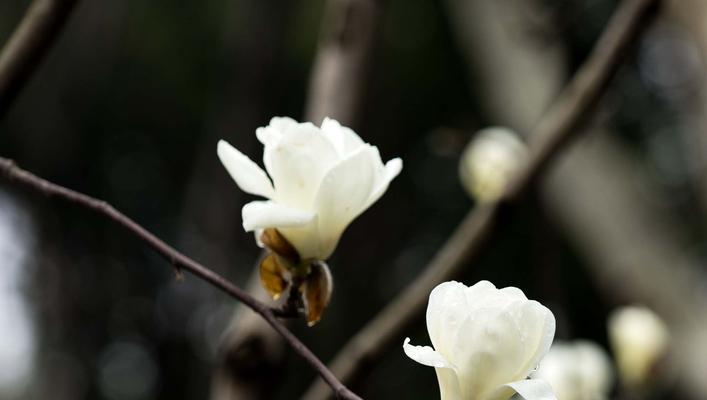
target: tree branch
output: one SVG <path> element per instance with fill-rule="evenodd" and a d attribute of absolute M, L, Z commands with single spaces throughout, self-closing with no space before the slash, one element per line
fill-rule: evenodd
<path fill-rule="evenodd" d="M 278 320 L 273 310 L 267 305 L 257 300 L 246 292 L 218 274 L 183 254 L 104 201 L 83 194 L 48 181 L 18 167 L 12 160 L 0 156 L 0 170 L 6 178 L 25 187 L 38 191 L 50 197 L 58 197 L 85 208 L 90 209 L 108 218 L 129 231 L 168 261 L 178 270 L 184 269 L 209 283 L 246 305 L 262 317 L 274 330 L 278 332 L 289 345 L 316 370 L 339 398 L 346 399 L 362 399 L 343 385 L 323 363 L 293 334 Z"/>
<path fill-rule="evenodd" d="M 479 258 L 492 231 L 502 215 L 518 202 L 527 190 L 544 172 L 562 148 L 572 139 L 582 133 L 582 129 L 577 129 L 586 118 L 619 67 L 627 48 L 637 37 L 647 22 L 659 0 L 624 0 L 612 18 L 588 59 L 573 78 L 550 109 L 543 117 L 531 136 L 534 141 L 530 143 L 531 159 L 527 166 L 512 183 L 501 201 L 477 208 L 471 211 L 425 269 L 423 273 L 346 344 L 330 365 L 331 370 L 345 382 L 350 382 L 361 368 L 368 364 L 390 344 L 399 339 L 400 334 L 423 310 L 430 291 L 439 283 L 454 276 L 466 265 Z M 326 394 L 322 389 L 321 382 L 316 382 L 303 397 L 309 400 L 326 398 Z"/>
<path fill-rule="evenodd" d="M 0 119 L 5 115 L 12 103 L 31 76 L 58 36 L 78 0 L 34 0 L 27 12 L 0 54 Z"/>

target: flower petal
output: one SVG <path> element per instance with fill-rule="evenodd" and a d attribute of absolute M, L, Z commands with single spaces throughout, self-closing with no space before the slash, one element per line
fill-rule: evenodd
<path fill-rule="evenodd" d="M 270 121 L 268 126 L 262 127 L 256 129 L 256 136 L 261 143 L 266 146 L 271 146 L 276 144 L 288 130 L 298 124 L 294 119 L 287 117 L 273 117 Z"/>
<path fill-rule="evenodd" d="M 549 383 L 540 379 L 527 379 L 509 383 L 503 385 L 512 389 L 522 397 L 527 400 L 557 400 Z"/>
<path fill-rule="evenodd" d="M 382 172 L 378 174 L 374 188 L 370 196 L 364 209 L 366 209 L 378 200 L 386 191 L 390 183 L 402 170 L 402 160 L 399 158 L 395 158 L 388 161 L 385 165 Z"/>
<path fill-rule="evenodd" d="M 349 223 L 363 211 L 373 186 L 374 180 L 374 167 L 371 162 L 371 147 L 367 145 L 329 170 L 323 179 L 317 193 L 313 208 L 318 212 L 319 230 L 321 245 L 321 256 L 325 259 L 329 257 L 338 243 L 339 238 Z"/>
<path fill-rule="evenodd" d="M 428 307 L 426 313 L 426 322 L 429 335 L 433 345 L 437 351 L 447 355 L 451 354 L 453 340 L 460 326 L 468 312 L 466 304 L 465 295 L 466 286 L 460 282 L 452 281 L 448 281 L 440 284 L 433 289 L 429 297 Z"/>
<path fill-rule="evenodd" d="M 526 347 L 522 337 L 523 333 L 519 331 L 512 315 L 505 310 L 493 307 L 482 309 L 477 309 L 471 312 L 460 326 L 453 341 L 453 346 L 449 353 L 452 362 L 457 366 L 461 389 L 465 397 L 477 399 L 484 398 L 495 391 L 498 387 L 506 383 L 525 378 L 516 376 L 516 372 L 525 361 Z"/>
<path fill-rule="evenodd" d="M 323 121 L 321 125 L 321 130 L 324 136 L 330 140 L 339 155 L 339 157 L 344 158 L 348 155 L 356 151 L 360 147 L 364 145 L 363 140 L 351 129 L 347 127 L 343 127 L 338 121 L 327 117 Z"/>
<path fill-rule="evenodd" d="M 269 201 L 254 201 L 245 205 L 242 210 L 243 226 L 246 231 L 252 231 L 258 229 L 296 227 L 307 225 L 314 220 L 315 214 L 307 211 L 291 208 Z"/>
<path fill-rule="evenodd" d="M 224 140 L 219 140 L 217 147 L 217 154 L 222 163 L 236 183 L 244 192 L 269 198 L 273 198 L 274 192 L 273 187 L 266 173 L 255 163 Z"/>
<path fill-rule="evenodd" d="M 408 337 L 404 340 L 403 349 L 408 357 L 421 364 L 437 368 L 449 368 L 454 369 L 454 366 L 447 361 L 444 357 L 429 346 L 420 346 L 410 345 L 410 338 Z"/>
<path fill-rule="evenodd" d="M 409 344 L 411 338 L 406 338 L 403 345 L 404 352 L 410 358 L 417 362 L 427 366 L 435 367 L 436 372 L 440 389 L 441 400 L 454 400 L 462 398 L 456 368 L 439 353 L 429 346 L 415 346 Z"/>
<path fill-rule="evenodd" d="M 530 351 L 527 356 L 527 362 L 521 366 L 517 373 L 518 378 L 523 378 L 529 375 L 537 366 L 540 361 L 547 353 L 553 341 L 556 327 L 555 318 L 551 311 L 537 301 L 532 300 L 522 304 L 522 306 L 516 309 L 517 315 L 516 319 L 520 325 L 519 328 L 528 335 L 526 338 L 526 349 Z"/>
<path fill-rule="evenodd" d="M 463 399 L 458 376 L 455 370 L 448 368 L 435 368 L 436 373 L 440 390 L 440 400 L 456 400 Z"/>
<path fill-rule="evenodd" d="M 266 168 L 273 180 L 276 194 L 276 201 L 287 206 L 310 210 L 316 194 L 322 180 L 325 175 L 339 160 L 331 143 L 322 135 L 317 127 L 310 123 L 301 123 L 290 127 L 274 146 L 266 146 L 264 155 Z"/>

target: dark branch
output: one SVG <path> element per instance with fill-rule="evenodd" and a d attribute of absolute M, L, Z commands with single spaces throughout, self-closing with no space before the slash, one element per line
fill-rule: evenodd
<path fill-rule="evenodd" d="M 455 276 L 466 265 L 478 259 L 501 217 L 517 204 L 532 185 L 542 175 L 564 146 L 584 131 L 578 127 L 583 123 L 617 71 L 629 45 L 633 43 L 649 20 L 660 0 L 624 0 L 601 36 L 589 58 L 579 70 L 550 109 L 543 117 L 530 137 L 539 139 L 530 145 L 531 159 L 527 166 L 510 185 L 501 201 L 476 208 L 469 213 L 419 277 L 354 336 L 342 349 L 330 365 L 331 370 L 345 382 L 350 382 L 361 369 L 371 364 L 384 348 L 400 338 L 402 331 L 423 311 L 430 292 L 436 285 Z M 308 400 L 323 399 L 326 395 L 320 382 L 316 382 L 303 397 Z"/>
<path fill-rule="evenodd" d="M 34 0 L 21 22 L 8 41 L 0 54 L 0 120 L 4 117 L 10 106 L 49 50 L 61 31 L 78 0 Z"/>
<path fill-rule="evenodd" d="M 268 322 L 300 356 L 306 360 L 319 374 L 332 389 L 339 399 L 361 399 L 357 395 L 347 389 L 309 349 L 282 324 L 269 306 L 257 300 L 240 288 L 236 286 L 223 277 L 175 249 L 106 202 L 83 194 L 48 181 L 18 167 L 12 160 L 0 157 L 0 170 L 6 178 L 25 187 L 38 191 L 50 197 L 58 197 L 85 208 L 90 209 L 110 219 L 126 229 L 149 246 L 160 255 L 167 260 L 178 270 L 185 270 L 208 282 L 250 308 Z"/>

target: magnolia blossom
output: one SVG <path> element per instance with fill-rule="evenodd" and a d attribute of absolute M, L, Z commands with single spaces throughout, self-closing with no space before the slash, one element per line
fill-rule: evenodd
<path fill-rule="evenodd" d="M 602 400 L 607 399 L 613 382 L 613 370 L 609 358 L 604 350 L 595 343 L 583 340 L 565 343 L 556 342 L 541 362 L 537 371 L 532 374 L 533 377 L 543 379 L 550 383 L 555 394 L 559 400 Z"/>
<path fill-rule="evenodd" d="M 493 201 L 498 199 L 503 193 L 510 180 L 524 164 L 528 157 L 526 145 L 522 142 L 514 132 L 507 128 L 499 127 L 491 127 L 479 131 L 466 147 L 461 157 L 459 169 L 461 181 L 464 187 L 471 196 L 481 202 Z"/>
<path fill-rule="evenodd" d="M 333 252 L 341 235 L 350 222 L 381 197 L 390 183 L 401 171 L 402 162 L 398 157 L 384 164 L 376 147 L 366 143 L 352 130 L 342 126 L 336 120 L 325 118 L 320 128 L 308 122 L 299 124 L 291 118 L 277 117 L 270 120 L 270 125 L 256 129 L 256 136 L 264 146 L 263 160 L 267 173 L 254 162 L 223 140 L 218 142 L 217 153 L 222 163 L 240 188 L 247 193 L 265 197 L 266 201 L 254 201 L 245 205 L 242 210 L 243 226 L 246 231 L 254 231 L 267 228 L 276 228 L 295 248 L 303 259 L 326 260 Z"/>
<path fill-rule="evenodd" d="M 635 387 L 647 384 L 653 369 L 666 353 L 669 340 L 669 335 L 667 327 L 661 318 L 648 308 L 637 306 L 629 306 L 618 309 L 611 314 L 608 321 L 608 327 L 609 339 L 616 358 L 619 375 L 625 385 Z"/>
<path fill-rule="evenodd" d="M 498 289 L 489 281 L 482 281 L 470 287 L 458 282 L 451 281 L 440 284 L 431 292 L 426 315 L 427 329 L 434 347 L 409 345 L 410 338 L 406 338 L 403 347 L 407 356 L 424 365 L 435 367 L 442 400 L 506 400 L 516 392 L 528 400 L 547 400 L 555 398 L 547 382 L 537 379 L 526 379 L 549 349 L 555 333 L 555 320 L 551 311 L 536 301 L 528 300 L 520 289 L 513 287 Z"/>

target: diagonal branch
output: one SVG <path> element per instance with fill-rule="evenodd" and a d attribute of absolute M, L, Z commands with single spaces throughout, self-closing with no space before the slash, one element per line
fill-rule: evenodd
<path fill-rule="evenodd" d="M 535 141 L 530 144 L 531 158 L 527 166 L 512 183 L 501 201 L 476 208 L 469 213 L 419 277 L 390 303 L 346 344 L 330 365 L 331 370 L 345 382 L 350 382 L 358 372 L 371 364 L 388 345 L 401 340 L 400 333 L 423 311 L 429 293 L 437 284 L 454 276 L 466 265 L 478 259 L 500 218 L 521 200 L 522 196 L 545 171 L 563 147 L 582 132 L 579 128 L 614 76 L 627 49 L 635 40 L 652 15 L 658 0 L 623 0 L 596 45 L 589 58 L 576 74 L 547 113 L 543 117 L 531 136 Z M 326 398 L 321 382 L 316 382 L 303 397 L 309 400 Z"/>
<path fill-rule="evenodd" d="M 18 167 L 12 160 L 0 157 L 0 170 L 7 179 L 51 197 L 58 197 L 80 206 L 94 211 L 108 218 L 129 231 L 168 261 L 178 270 L 184 269 L 211 284 L 247 306 L 257 313 L 272 326 L 294 350 L 312 366 L 327 383 L 338 397 L 344 399 L 359 399 L 361 398 L 345 387 L 321 361 L 295 336 L 277 318 L 276 314 L 270 307 L 254 298 L 246 292 L 233 284 L 223 277 L 175 249 L 106 202 L 50 182 Z"/>
<path fill-rule="evenodd" d="M 0 54 L 0 118 L 4 117 L 11 104 L 29 79 L 58 36 L 69 17 L 78 0 L 34 0 L 21 22 L 5 46 Z"/>

